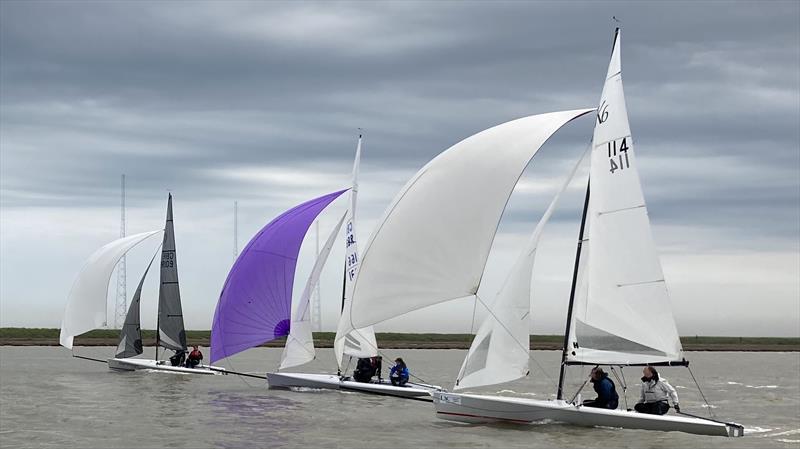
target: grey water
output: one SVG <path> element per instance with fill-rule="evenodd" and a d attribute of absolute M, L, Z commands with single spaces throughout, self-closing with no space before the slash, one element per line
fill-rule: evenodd
<path fill-rule="evenodd" d="M 148 371 L 112 372 L 105 364 L 73 358 L 66 349 L 53 347 L 0 347 L 0 448 L 86 447 L 99 448 L 223 447 L 330 447 L 353 448 L 416 447 L 458 448 L 507 447 L 533 448 L 542 447 L 800 447 L 800 353 L 687 353 L 695 376 L 713 408 L 707 408 L 686 368 L 662 368 L 661 372 L 678 390 L 683 411 L 706 416 L 711 411 L 718 417 L 746 425 L 746 437 L 735 439 L 678 433 L 599 428 L 583 428 L 553 423 L 522 425 L 466 425 L 437 419 L 431 403 L 329 390 L 267 390 L 266 381 L 236 376 L 201 376 Z M 387 357 L 403 356 L 416 377 L 450 389 L 466 351 L 458 350 L 386 350 Z M 534 351 L 530 375 L 521 381 L 475 390 L 480 392 L 545 399 L 552 397 L 558 372 L 559 352 Z M 260 373 L 273 369 L 279 364 L 281 349 L 257 348 L 232 358 L 221 365 L 237 371 Z M 319 350 L 317 360 L 297 371 L 314 372 L 336 372 L 331 350 Z M 637 400 L 640 369 L 631 367 L 623 370 L 629 408 Z M 581 386 L 587 368 L 570 368 L 568 390 L 574 393 Z M 79 355 L 106 359 L 115 348 L 76 348 Z M 592 397 L 591 390 L 582 391 L 583 398 Z"/>

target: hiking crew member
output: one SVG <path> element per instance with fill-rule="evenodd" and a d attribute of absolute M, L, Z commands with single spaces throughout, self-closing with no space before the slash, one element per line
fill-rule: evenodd
<path fill-rule="evenodd" d="M 402 358 L 397 358 L 395 361 L 395 365 L 391 368 L 390 373 L 390 380 L 393 386 L 405 386 L 409 379 L 409 371 L 405 363 Z"/>
<path fill-rule="evenodd" d="M 174 355 L 169 358 L 170 362 L 172 366 L 181 366 L 184 364 L 186 355 L 186 351 L 182 350 L 176 350 Z"/>
<path fill-rule="evenodd" d="M 658 373 L 654 367 L 650 366 L 646 366 L 643 371 L 641 390 L 639 402 L 634 407 L 637 412 L 651 414 L 662 415 L 667 413 L 670 407 L 668 400 L 671 400 L 676 411 L 680 413 L 679 401 L 676 390 L 668 383 L 664 379 L 660 379 Z"/>
<path fill-rule="evenodd" d="M 186 363 L 186 367 L 190 368 L 194 368 L 202 362 L 203 358 L 203 354 L 199 349 L 197 345 L 194 345 L 192 350 L 187 359 Z"/>
<path fill-rule="evenodd" d="M 381 377 L 382 363 L 382 359 L 379 355 L 375 357 L 363 358 L 358 359 L 357 365 L 353 373 L 353 379 L 358 382 L 367 383 L 371 382 L 373 377 L 377 375 L 380 383 Z"/>
<path fill-rule="evenodd" d="M 583 406 L 590 407 L 612 409 L 616 409 L 618 405 L 618 401 L 619 397 L 616 391 L 614 382 L 608 376 L 602 368 L 596 367 L 591 370 L 591 380 L 595 392 L 597 393 L 597 397 L 593 400 L 587 400 L 583 402 Z"/>

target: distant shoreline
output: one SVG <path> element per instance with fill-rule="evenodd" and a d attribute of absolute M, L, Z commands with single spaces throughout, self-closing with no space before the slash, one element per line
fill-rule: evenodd
<path fill-rule="evenodd" d="M 800 352 L 800 337 L 729 337 L 707 336 L 686 336 L 681 338 L 684 351 L 774 352 Z M 474 335 L 467 334 L 395 333 L 376 333 L 379 346 L 386 349 L 468 349 Z M 45 328 L 0 328 L 0 346 L 58 346 L 59 329 Z M 116 346 L 118 342 L 118 330 L 95 330 L 75 338 L 74 346 Z M 563 336 L 555 335 L 532 335 L 530 342 L 532 350 L 562 350 Z M 190 345 L 196 344 L 205 347 L 209 347 L 210 331 L 187 330 L 187 340 Z M 333 346 L 334 332 L 319 332 L 314 334 L 315 346 L 319 348 L 329 348 Z M 151 330 L 143 330 L 144 346 L 153 346 L 155 342 L 155 332 Z M 262 347 L 282 347 L 285 339 L 278 339 L 262 345 Z"/>

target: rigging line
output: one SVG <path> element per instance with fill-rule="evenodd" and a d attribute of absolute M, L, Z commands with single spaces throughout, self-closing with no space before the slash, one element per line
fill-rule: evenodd
<path fill-rule="evenodd" d="M 625 394 L 626 392 L 627 390 L 627 384 L 626 380 L 624 376 L 624 372 L 623 367 L 624 366 L 620 365 L 620 374 L 622 378 L 623 383 L 625 384 Z M 627 405 L 627 394 L 626 394 L 624 400 L 625 398 L 626 409 L 628 408 Z"/>
<path fill-rule="evenodd" d="M 570 404 L 574 404 L 575 401 L 577 397 L 585 386 L 589 381 L 591 378 L 591 371 L 590 374 L 583 383 L 569 402 Z M 596 364 L 595 369 L 599 367 L 600 366 Z"/>
<path fill-rule="evenodd" d="M 628 409 L 627 398 L 627 386 L 624 380 L 620 380 L 620 378 L 617 374 L 613 366 L 610 366 L 610 370 L 622 387 L 623 389 L 625 407 L 626 411 Z M 620 371 L 622 370 L 622 366 L 620 364 Z"/>
<path fill-rule="evenodd" d="M 691 369 L 692 368 L 687 365 L 686 366 L 694 382 L 698 389 L 698 390 L 706 405 L 708 410 L 709 410 L 709 414 L 712 418 L 716 418 L 715 413 L 714 415 L 713 409 L 702 390 Z"/>
<path fill-rule="evenodd" d="M 474 334 L 474 327 L 476 312 L 477 306 L 479 299 L 477 293 L 474 294 L 476 300 L 473 303 L 473 307 L 471 324 L 470 327 L 469 334 Z M 481 303 L 483 303 L 482 300 Z"/>

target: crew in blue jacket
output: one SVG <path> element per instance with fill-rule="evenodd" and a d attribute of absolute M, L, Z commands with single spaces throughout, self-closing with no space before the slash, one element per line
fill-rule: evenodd
<path fill-rule="evenodd" d="M 397 358 L 395 361 L 395 365 L 391 368 L 390 373 L 390 378 L 392 385 L 397 386 L 404 386 L 408 382 L 409 378 L 409 371 L 405 363 L 402 358 Z"/>
<path fill-rule="evenodd" d="M 583 402 L 583 406 L 590 407 L 612 409 L 617 409 L 619 398 L 614 383 L 600 367 L 594 367 L 591 372 L 591 380 L 594 390 L 597 394 L 597 398 L 593 400 L 587 400 Z"/>

